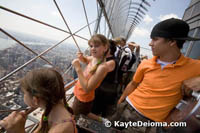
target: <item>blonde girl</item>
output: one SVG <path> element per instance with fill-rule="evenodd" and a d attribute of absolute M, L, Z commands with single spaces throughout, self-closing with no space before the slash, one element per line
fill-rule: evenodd
<path fill-rule="evenodd" d="M 112 71 L 115 67 L 115 63 L 114 61 L 110 61 L 106 62 L 106 56 L 108 52 L 109 48 L 109 43 L 105 36 L 104 36 L 100 34 L 97 34 L 92 36 L 90 40 L 88 42 L 90 48 L 90 52 L 91 56 L 84 57 L 82 53 L 78 53 L 78 58 L 74 60 L 73 60 L 72 64 L 75 68 L 76 71 L 78 75 L 78 81 L 76 85 L 75 86 L 74 92 L 75 98 L 73 103 L 73 107 L 72 107 L 75 114 L 76 115 L 82 114 L 86 115 L 91 118 L 98 120 L 99 120 L 99 117 L 91 113 L 90 114 L 92 107 L 93 101 L 95 97 L 95 90 L 101 83 L 107 74 L 108 72 Z M 80 61 L 86 63 L 87 65 L 84 71 L 80 65 Z"/>

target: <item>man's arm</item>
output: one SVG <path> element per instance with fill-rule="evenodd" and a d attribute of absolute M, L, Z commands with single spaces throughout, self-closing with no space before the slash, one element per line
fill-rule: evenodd
<path fill-rule="evenodd" d="M 184 81 L 183 84 L 186 88 L 189 88 L 195 91 L 200 91 L 200 76 L 196 76 L 198 77 L 191 78 L 187 80 Z"/>
<path fill-rule="evenodd" d="M 125 89 L 125 90 L 122 95 L 118 101 L 118 105 L 119 104 L 122 102 L 123 102 L 124 99 L 136 89 L 139 84 L 140 83 L 137 83 L 132 80 L 127 86 Z"/>

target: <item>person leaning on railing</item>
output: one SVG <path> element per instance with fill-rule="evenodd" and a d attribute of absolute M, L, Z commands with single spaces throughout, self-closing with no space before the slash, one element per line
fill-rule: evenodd
<path fill-rule="evenodd" d="M 182 54 L 180 50 L 186 40 L 200 40 L 200 39 L 188 37 L 189 26 L 185 21 L 178 19 L 172 18 L 163 21 L 155 25 L 151 33 L 151 38 L 152 40 L 149 45 L 151 46 L 154 57 L 150 59 L 142 61 L 137 70 L 131 82 L 127 86 L 125 90 L 118 101 L 118 107 L 117 111 L 113 116 L 111 120 L 114 121 L 118 120 L 129 121 L 149 121 L 164 122 L 166 118 L 172 109 L 178 104 L 182 97 L 181 88 L 183 81 L 187 80 L 194 77 L 200 76 L 200 61 L 196 60 L 186 57 Z M 129 127 L 123 130 L 130 132 L 138 131 L 141 132 L 151 132 L 157 128 L 141 127 Z M 199 77 L 195 83 L 187 83 L 192 86 L 199 83 Z"/>
<path fill-rule="evenodd" d="M 82 53 L 78 53 L 78 58 L 73 60 L 72 63 L 77 73 L 78 77 L 78 81 L 75 86 L 74 89 L 74 94 L 75 96 L 74 101 L 72 107 L 74 112 L 76 116 L 83 114 L 95 120 L 99 120 L 99 121 L 103 120 L 102 118 L 95 115 L 91 113 L 92 105 L 93 105 L 93 101 L 95 97 L 95 90 L 101 83 L 106 76 L 108 72 L 112 72 L 115 67 L 115 62 L 112 60 L 106 62 L 106 56 L 109 50 L 109 43 L 106 37 L 100 34 L 94 34 L 88 42 L 90 48 L 90 52 L 91 56 L 85 56 L 84 57 Z M 87 65 L 85 69 L 83 70 L 80 65 L 80 61 L 86 63 Z"/>

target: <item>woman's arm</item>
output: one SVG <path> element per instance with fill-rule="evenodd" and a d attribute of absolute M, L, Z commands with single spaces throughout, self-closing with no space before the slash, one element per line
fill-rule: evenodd
<path fill-rule="evenodd" d="M 88 64 L 90 62 L 91 58 L 90 56 L 84 56 L 83 53 L 79 52 L 77 54 L 78 59 L 82 62 L 86 64 Z"/>
<path fill-rule="evenodd" d="M 105 66 L 106 65 L 100 65 L 97 69 L 95 73 L 93 74 L 89 80 L 85 79 L 86 78 L 82 75 L 84 74 L 80 74 L 79 76 L 79 80 L 81 85 L 85 91 L 85 92 L 89 92 L 93 89 L 99 87 L 96 85 L 100 85 L 100 84 L 103 80 L 107 74 L 108 72 Z"/>
<path fill-rule="evenodd" d="M 86 76 L 84 76 L 82 68 L 80 67 L 80 63 L 78 59 L 75 59 L 72 63 L 75 68 L 78 75 L 79 81 L 84 91 L 87 92 L 91 91 L 92 89 L 97 87 L 97 85 L 101 85 L 100 84 L 103 80 L 107 74 L 108 73 L 107 64 L 105 63 L 99 65 L 96 71 L 91 77 L 89 80 L 84 77 Z"/>

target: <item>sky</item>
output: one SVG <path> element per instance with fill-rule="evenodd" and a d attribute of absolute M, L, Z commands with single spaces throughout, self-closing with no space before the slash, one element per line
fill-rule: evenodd
<path fill-rule="evenodd" d="M 140 45 L 143 47 L 150 49 L 149 43 L 151 42 L 150 35 L 151 31 L 154 25 L 163 20 L 170 18 L 177 18 L 182 19 L 185 9 L 189 6 L 190 2 L 190 0 L 158 0 L 152 1 L 154 0 L 147 0 L 151 3 L 151 7 L 147 9 L 149 9 L 149 10 L 143 20 L 135 29 L 132 35 L 129 40 L 129 41 L 133 41 Z"/>
<path fill-rule="evenodd" d="M 65 30 L 69 32 L 70 31 L 74 32 L 86 25 L 86 21 L 82 3 L 82 0 L 56 0 L 63 14 L 70 29 L 68 29 L 66 25 L 62 19 L 55 5 L 52 0 L 1 0 L 0 5 L 26 15 L 42 21 Z M 165 19 L 173 17 L 182 19 L 185 9 L 189 6 L 190 0 L 147 0 L 152 6 L 147 8 L 149 10 L 144 18 L 140 23 L 134 30 L 132 35 L 128 41 L 133 41 L 145 48 L 151 49 L 148 45 L 150 41 L 150 34 L 151 30 L 155 24 Z M 70 35 L 63 32 L 55 30 L 46 26 L 33 22 L 18 16 L 12 14 L 1 9 L 0 10 L 0 27 L 4 29 L 9 29 L 39 36 L 51 39 L 57 40 L 61 40 Z M 96 0 L 84 0 L 89 21 L 90 22 L 96 19 L 96 13 L 97 15 L 96 6 Z M 77 34 L 86 38 L 90 38 L 90 34 L 88 28 L 86 28 Z M 76 37 L 75 38 L 78 44 L 82 46 L 87 46 L 87 41 Z M 66 41 L 74 44 L 73 38 L 71 38 Z M 92 29 L 94 29 L 95 23 L 89 26 Z"/>

